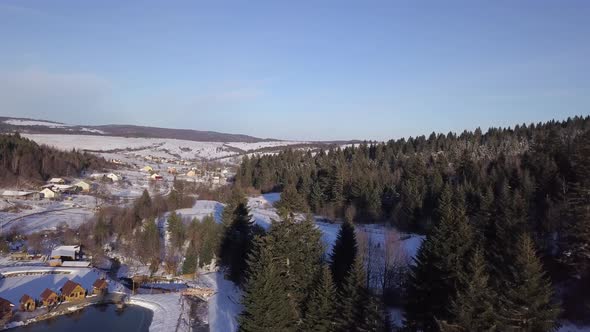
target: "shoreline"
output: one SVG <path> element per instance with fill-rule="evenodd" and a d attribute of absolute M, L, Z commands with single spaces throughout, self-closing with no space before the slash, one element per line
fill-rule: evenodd
<path fill-rule="evenodd" d="M 110 305 L 115 305 L 122 304 L 127 305 L 132 303 L 125 302 L 125 298 L 129 295 L 122 293 L 111 293 L 99 298 L 98 296 L 85 298 L 85 301 L 77 302 L 63 302 L 51 312 L 40 313 L 37 315 L 23 320 L 13 321 L 5 325 L 0 331 L 7 331 L 16 328 L 33 324 L 72 313 L 80 311 L 90 306 L 103 305 L 101 304 Z M 35 312 L 19 312 L 15 315 L 34 315 L 37 313 Z M 38 308 L 36 311 L 46 309 L 44 308 Z"/>

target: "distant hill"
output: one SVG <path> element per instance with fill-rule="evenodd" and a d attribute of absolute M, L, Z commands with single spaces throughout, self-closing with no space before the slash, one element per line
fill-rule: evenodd
<path fill-rule="evenodd" d="M 89 135 L 110 136 L 131 137 L 154 138 L 168 138 L 195 141 L 218 142 L 240 142 L 251 143 L 269 141 L 277 141 L 273 139 L 264 139 L 246 135 L 222 133 L 211 131 L 204 131 L 185 129 L 176 129 L 128 125 L 112 125 L 90 126 L 72 125 L 52 121 L 20 118 L 4 117 L 0 117 L 0 133 L 11 133 L 17 131 L 22 133 L 37 134 L 66 134 Z"/>

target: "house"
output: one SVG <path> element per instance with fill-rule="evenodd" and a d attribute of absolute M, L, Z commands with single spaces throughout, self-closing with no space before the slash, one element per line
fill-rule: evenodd
<path fill-rule="evenodd" d="M 108 291 L 108 284 L 106 280 L 104 279 L 98 279 L 94 282 L 93 287 L 93 293 L 97 295 L 105 295 Z"/>
<path fill-rule="evenodd" d="M 90 179 L 91 178 L 95 180 L 99 180 L 104 178 L 105 176 L 105 174 L 101 173 L 94 173 L 90 175 Z"/>
<path fill-rule="evenodd" d="M 55 184 L 56 185 L 52 185 L 49 189 L 57 193 L 71 193 L 75 192 L 77 187 L 75 185 L 71 185 Z"/>
<path fill-rule="evenodd" d="M 50 184 L 64 184 L 67 182 L 62 178 L 52 178 L 47 182 Z"/>
<path fill-rule="evenodd" d="M 54 199 L 59 197 L 59 194 L 55 192 L 48 188 L 45 188 L 39 192 L 42 196 L 43 194 L 43 198 L 48 199 Z"/>
<path fill-rule="evenodd" d="M 84 181 L 79 181 L 79 182 L 74 185 L 74 186 L 78 188 L 83 192 L 89 192 L 91 187 L 92 186 L 88 183 Z"/>
<path fill-rule="evenodd" d="M 113 182 L 119 182 L 117 181 L 121 180 L 121 176 L 117 175 L 113 173 L 110 173 L 105 176 L 110 179 Z"/>
<path fill-rule="evenodd" d="M 162 180 L 163 178 L 162 176 L 156 173 L 152 174 L 150 177 L 150 179 L 155 180 Z"/>
<path fill-rule="evenodd" d="M 168 167 L 167 172 L 170 174 L 177 174 L 177 169 L 174 167 Z"/>
<path fill-rule="evenodd" d="M 58 303 L 59 298 L 57 293 L 53 291 L 48 288 L 47 288 L 41 293 L 40 300 L 43 306 L 48 307 L 54 306 L 54 305 Z"/>
<path fill-rule="evenodd" d="M 3 298 L 0 298 L 0 322 L 8 322 L 12 317 L 14 304 L 13 304 L 9 301 Z"/>
<path fill-rule="evenodd" d="M 193 170 L 191 170 L 185 175 L 190 177 L 194 177 L 196 176 L 196 172 Z"/>
<path fill-rule="evenodd" d="M 220 178 L 219 176 L 216 176 L 212 177 L 212 183 L 215 184 L 219 184 L 220 182 Z"/>
<path fill-rule="evenodd" d="M 22 311 L 34 311 L 36 308 L 36 304 L 35 300 L 28 295 L 26 294 L 25 294 L 21 297 L 20 302 L 20 308 L 18 308 Z"/>
<path fill-rule="evenodd" d="M 38 192 L 20 191 L 6 190 L 1 193 L 1 197 L 8 198 L 18 199 L 33 200 L 37 200 L 41 198 L 41 196 Z"/>
<path fill-rule="evenodd" d="M 61 290 L 61 294 L 64 300 L 67 301 L 75 301 L 84 299 L 86 295 L 86 290 L 79 284 L 70 280 L 68 280 L 64 285 Z"/>
<path fill-rule="evenodd" d="M 76 245 L 71 245 L 67 246 L 63 245 L 65 246 L 59 246 L 53 249 L 51 253 L 51 259 L 72 260 L 77 260 L 80 255 L 80 246 Z"/>
<path fill-rule="evenodd" d="M 142 170 L 142 171 L 149 172 L 153 172 L 153 168 L 151 166 L 147 165 L 143 167 Z"/>

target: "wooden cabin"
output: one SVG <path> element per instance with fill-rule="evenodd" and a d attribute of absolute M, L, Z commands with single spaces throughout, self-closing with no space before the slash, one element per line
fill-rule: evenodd
<path fill-rule="evenodd" d="M 40 297 L 43 306 L 49 307 L 53 306 L 58 303 L 58 294 L 50 289 L 46 288 L 42 293 Z"/>
<path fill-rule="evenodd" d="M 76 301 L 84 299 L 86 295 L 86 290 L 79 284 L 70 280 L 68 280 L 64 285 L 61 290 L 61 294 L 63 298 L 63 300 L 68 301 Z"/>
<path fill-rule="evenodd" d="M 36 308 L 36 303 L 34 299 L 25 293 L 21 298 L 19 303 L 20 303 L 19 309 L 22 311 L 29 311 L 27 312 L 34 311 Z"/>
<path fill-rule="evenodd" d="M 13 304 L 9 301 L 3 298 L 0 298 L 0 322 L 6 323 L 12 319 L 13 311 L 14 304 Z"/>
<path fill-rule="evenodd" d="M 97 295 L 105 295 L 108 291 L 108 284 L 106 280 L 104 279 L 98 279 L 94 282 L 93 287 L 93 293 Z"/>

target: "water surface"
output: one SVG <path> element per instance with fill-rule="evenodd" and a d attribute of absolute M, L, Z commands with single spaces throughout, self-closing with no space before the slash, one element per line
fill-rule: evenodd
<path fill-rule="evenodd" d="M 21 327 L 9 330 L 16 332 L 66 332 L 70 331 L 74 332 L 112 332 L 116 331 L 141 332 L 148 332 L 152 319 L 153 313 L 148 309 L 137 306 L 128 306 L 121 310 L 112 305 L 96 305 L 87 307 L 80 311 Z"/>

